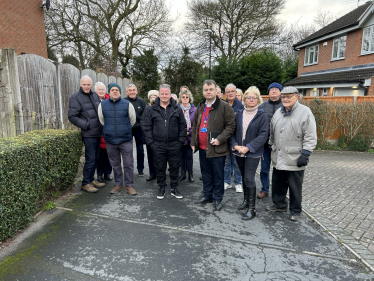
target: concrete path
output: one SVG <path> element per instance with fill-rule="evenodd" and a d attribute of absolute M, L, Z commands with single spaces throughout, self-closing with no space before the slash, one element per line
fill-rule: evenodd
<path fill-rule="evenodd" d="M 180 200 L 170 196 L 170 188 L 164 200 L 156 200 L 157 188 L 156 182 L 147 183 L 144 178 L 135 177 L 135 187 L 138 192 L 138 196 L 129 196 L 124 192 L 114 195 L 108 194 L 114 183 L 110 182 L 96 194 L 78 193 L 62 205 L 63 209 L 56 209 L 41 215 L 31 227 L 16 239 L 14 244 L 0 251 L 0 280 L 179 280 L 348 280 L 374 280 L 374 274 L 345 247 L 307 216 L 303 214 L 299 223 L 290 222 L 288 213 L 269 213 L 264 210 L 271 201 L 269 197 L 257 202 L 257 218 L 251 221 L 242 221 L 240 213 L 235 208 L 242 202 L 242 194 L 237 194 L 232 188 L 225 193 L 223 210 L 214 213 L 212 203 L 202 206 L 193 204 L 194 199 L 200 198 L 202 187 L 197 156 L 195 156 L 195 183 L 182 182 L 179 188 L 184 197 Z"/>

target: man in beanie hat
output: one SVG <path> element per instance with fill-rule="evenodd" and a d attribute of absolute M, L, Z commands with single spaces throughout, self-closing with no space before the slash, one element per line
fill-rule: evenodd
<path fill-rule="evenodd" d="M 144 175 L 144 158 L 143 137 L 143 133 L 140 126 L 140 121 L 147 103 L 141 98 L 137 96 L 138 93 L 136 85 L 132 84 L 129 84 L 126 89 L 127 96 L 125 99 L 129 101 L 133 106 L 135 110 L 136 114 L 136 121 L 132 129 L 132 133 L 135 139 L 136 144 L 137 156 L 137 164 L 138 176 L 143 177 Z"/>
<path fill-rule="evenodd" d="M 309 108 L 303 105 L 298 102 L 299 95 L 297 89 L 293 87 L 286 87 L 281 91 L 282 107 L 276 111 L 271 121 L 269 143 L 272 149 L 271 158 L 273 166 L 272 181 L 272 197 L 273 205 L 265 207 L 269 211 L 287 211 L 287 206 L 286 195 L 289 188 L 289 207 L 291 215 L 290 219 L 294 221 L 299 221 L 302 209 L 301 205 L 302 199 L 302 186 L 304 175 L 304 171 L 308 163 L 308 159 L 317 143 L 316 123 L 314 116 Z"/>
<path fill-rule="evenodd" d="M 282 105 L 280 95 L 283 88 L 281 84 L 274 82 L 268 87 L 268 91 L 269 99 L 258 107 L 264 110 L 268 117 L 269 125 L 274 114 Z M 258 199 L 262 199 L 268 196 L 269 192 L 270 181 L 269 177 L 271 160 L 270 158 L 271 150 L 269 147 L 268 142 L 265 142 L 264 148 L 263 157 L 261 157 L 261 165 L 260 178 L 262 185 L 260 193 L 257 196 Z"/>
<path fill-rule="evenodd" d="M 137 194 L 133 186 L 133 167 L 134 163 L 133 158 L 132 127 L 136 121 L 136 114 L 134 108 L 130 102 L 124 99 L 121 99 L 121 89 L 119 85 L 115 83 L 108 84 L 109 98 L 110 99 L 102 101 L 98 108 L 98 113 L 100 122 L 103 126 L 104 135 L 104 139 L 107 145 L 108 158 L 113 168 L 115 183 L 114 188 L 109 192 L 113 194 L 117 193 L 123 189 L 123 178 L 125 183 L 125 190 L 131 195 L 135 195 Z M 122 155 L 123 166 L 124 170 L 122 172 L 121 159 Z"/>

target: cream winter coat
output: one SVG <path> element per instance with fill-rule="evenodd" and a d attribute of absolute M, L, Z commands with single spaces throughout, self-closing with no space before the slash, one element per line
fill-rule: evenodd
<path fill-rule="evenodd" d="M 304 170 L 306 166 L 301 167 L 297 167 L 297 161 L 303 150 L 306 150 L 312 152 L 317 143 L 316 122 L 313 114 L 309 108 L 296 101 L 289 115 L 284 111 L 284 107 L 279 108 L 275 113 L 271 121 L 269 143 L 272 147 L 271 159 L 274 167 L 279 170 L 297 171 Z"/>

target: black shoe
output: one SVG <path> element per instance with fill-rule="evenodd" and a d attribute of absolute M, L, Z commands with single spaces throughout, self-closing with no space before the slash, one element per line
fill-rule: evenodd
<path fill-rule="evenodd" d="M 142 171 L 138 171 L 138 175 L 139 177 L 143 177 L 144 176 L 144 172 Z"/>
<path fill-rule="evenodd" d="M 102 176 L 97 176 L 97 181 L 99 182 L 103 182 L 104 181 Z"/>
<path fill-rule="evenodd" d="M 207 199 L 204 197 L 203 197 L 200 199 L 193 202 L 196 204 L 202 204 L 209 203 L 213 203 L 213 200 L 209 199 Z"/>
<path fill-rule="evenodd" d="M 242 218 L 242 220 L 249 220 L 253 219 L 256 215 L 256 210 L 250 209 L 249 208 L 247 212 Z"/>
<path fill-rule="evenodd" d="M 149 176 L 146 180 L 147 181 L 152 181 L 152 180 L 156 179 L 156 177 L 154 174 L 153 176 Z"/>
<path fill-rule="evenodd" d="M 203 180 L 202 175 L 199 179 L 202 181 Z"/>
<path fill-rule="evenodd" d="M 165 189 L 159 189 L 158 196 L 157 194 L 157 199 L 161 199 L 160 200 L 164 198 L 165 193 Z"/>
<path fill-rule="evenodd" d="M 185 170 L 183 171 L 182 169 L 180 177 L 179 176 L 178 180 L 181 181 L 186 179 L 186 171 Z"/>
<path fill-rule="evenodd" d="M 220 211 L 223 207 L 221 201 L 214 201 L 214 206 L 216 211 Z"/>
<path fill-rule="evenodd" d="M 242 204 L 237 207 L 238 210 L 243 210 L 248 208 L 249 206 L 249 204 L 247 200 L 244 200 Z"/>
<path fill-rule="evenodd" d="M 270 206 L 267 206 L 266 209 L 267 211 L 282 212 L 286 212 L 287 210 L 287 208 L 279 208 L 278 206 L 274 205 Z"/>
<path fill-rule="evenodd" d="M 173 189 L 171 189 L 171 196 L 173 196 L 177 198 L 178 199 L 182 199 L 183 197 L 179 192 L 177 188 Z"/>
<path fill-rule="evenodd" d="M 111 175 L 104 175 L 104 179 L 110 181 L 114 180 L 113 179 Z"/>
<path fill-rule="evenodd" d="M 293 213 L 290 217 L 290 221 L 291 220 L 296 222 L 300 220 L 300 214 L 296 213 L 294 215 Z"/>
<path fill-rule="evenodd" d="M 190 182 L 194 182 L 193 173 L 192 171 L 188 171 L 188 181 Z"/>

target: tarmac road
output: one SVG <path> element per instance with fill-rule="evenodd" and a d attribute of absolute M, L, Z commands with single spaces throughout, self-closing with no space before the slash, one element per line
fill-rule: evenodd
<path fill-rule="evenodd" d="M 174 280 L 348 280 L 374 280 L 374 275 L 344 247 L 303 214 L 300 221 L 296 223 L 289 220 L 289 213 L 269 213 L 264 208 L 271 203 L 270 197 L 256 201 L 257 217 L 250 221 L 242 221 L 240 212 L 235 209 L 242 202 L 242 194 L 236 193 L 234 189 L 226 190 L 223 202 L 225 208 L 219 212 L 214 212 L 212 204 L 197 205 L 192 202 L 201 196 L 202 184 L 200 177 L 198 158 L 195 153 L 195 180 L 193 184 L 185 181 L 181 182 L 179 189 L 184 198 L 180 200 L 170 196 L 170 186 L 163 201 L 156 199 L 157 185 L 155 181 L 149 183 L 135 175 L 134 187 L 138 191 L 138 196 L 130 196 L 123 191 L 112 196 L 109 192 L 114 182 L 110 182 L 96 194 L 78 193 L 61 206 L 67 209 L 54 209 L 39 216 L 34 224 L 10 246 L 0 251 L 0 280 Z"/>

